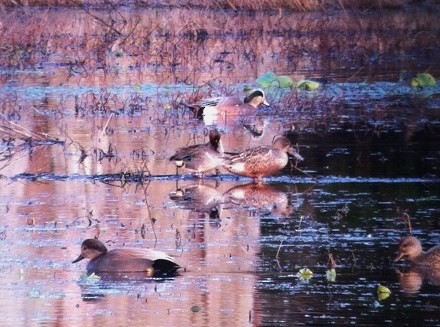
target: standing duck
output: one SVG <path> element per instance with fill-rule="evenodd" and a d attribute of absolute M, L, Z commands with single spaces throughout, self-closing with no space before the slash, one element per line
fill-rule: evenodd
<path fill-rule="evenodd" d="M 298 154 L 286 137 L 279 135 L 274 137 L 271 147 L 261 146 L 249 149 L 239 154 L 230 156 L 224 165 L 227 170 L 234 174 L 242 176 L 249 177 L 256 179 L 260 182 L 263 177 L 272 175 L 283 169 L 288 164 L 288 153 L 298 160 L 303 160 L 303 157 Z"/>
<path fill-rule="evenodd" d="M 86 258 L 90 260 L 87 265 L 88 272 L 142 272 L 146 273 L 148 277 L 168 275 L 170 276 L 175 275 L 180 266 L 175 262 L 173 258 L 163 252 L 149 249 L 138 249 L 132 248 L 116 249 L 108 251 L 105 245 L 97 239 L 86 239 L 81 246 L 81 254 L 72 263 L 78 262 Z"/>
<path fill-rule="evenodd" d="M 397 262 L 405 258 L 411 263 L 416 266 L 430 268 L 440 269 L 440 245 L 433 247 L 424 253 L 420 241 L 415 237 L 411 236 L 407 236 L 402 239 L 399 244 L 399 256 L 393 261 Z"/>
<path fill-rule="evenodd" d="M 185 168 L 200 175 L 210 170 L 214 169 L 223 163 L 223 157 L 224 151 L 221 139 L 221 135 L 217 129 L 212 129 L 209 134 L 209 142 L 205 144 L 198 144 L 178 149 L 174 155 L 170 157 L 169 161 L 175 161 L 176 167 L 181 167 L 185 166 Z"/>

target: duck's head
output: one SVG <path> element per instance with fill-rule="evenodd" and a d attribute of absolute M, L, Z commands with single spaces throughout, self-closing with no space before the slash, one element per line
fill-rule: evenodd
<path fill-rule="evenodd" d="M 221 140 L 221 136 L 220 132 L 216 129 L 212 129 L 209 133 L 209 139 L 210 143 L 214 149 L 221 153 L 225 151 L 223 151 L 223 146 Z"/>
<path fill-rule="evenodd" d="M 289 154 L 298 161 L 301 161 L 305 159 L 298 153 L 294 147 L 292 147 L 291 143 L 285 136 L 281 135 L 277 135 L 273 137 L 272 148 L 278 150 L 285 152 Z"/>
<path fill-rule="evenodd" d="M 80 261 L 86 258 L 91 260 L 96 258 L 104 254 L 108 251 L 106 247 L 103 243 L 96 239 L 87 239 L 82 243 L 81 248 L 81 252 L 77 259 L 76 259 L 71 263 L 75 263 Z"/>
<path fill-rule="evenodd" d="M 275 135 L 272 142 L 272 148 L 283 151 L 289 153 L 293 152 L 294 151 L 289 140 L 285 137 L 281 135 Z"/>
<path fill-rule="evenodd" d="M 407 236 L 400 241 L 399 246 L 399 253 L 398 257 L 393 261 L 396 262 L 402 260 L 400 259 L 406 258 L 410 260 L 414 259 L 422 253 L 422 247 L 420 241 L 415 237 L 411 236 Z"/>
<path fill-rule="evenodd" d="M 244 103 L 246 103 L 256 108 L 262 104 L 266 105 L 264 106 L 269 106 L 269 104 L 266 100 L 264 91 L 261 89 L 255 89 L 250 91 L 248 95 L 244 98 Z"/>

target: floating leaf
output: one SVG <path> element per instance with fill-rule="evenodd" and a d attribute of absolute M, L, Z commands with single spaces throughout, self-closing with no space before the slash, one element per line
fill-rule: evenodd
<path fill-rule="evenodd" d="M 435 87 L 436 86 L 436 82 L 434 78 L 431 74 L 427 73 L 420 73 L 416 75 L 416 77 L 411 80 L 411 86 L 415 88 L 431 87 Z"/>
<path fill-rule="evenodd" d="M 100 276 L 99 276 L 94 273 L 93 273 L 89 275 L 87 273 L 83 273 L 85 274 L 82 274 L 80 281 L 81 284 L 93 284 L 101 280 Z"/>
<path fill-rule="evenodd" d="M 275 80 L 273 81 L 273 85 L 282 88 L 290 88 L 294 86 L 294 83 L 292 79 L 288 76 L 277 76 Z"/>
<path fill-rule="evenodd" d="M 164 104 L 164 109 L 166 110 L 170 110 L 171 109 L 171 105 L 170 104 L 166 104 L 165 106 Z"/>
<path fill-rule="evenodd" d="M 326 277 L 327 281 L 331 282 L 335 282 L 336 278 L 336 270 L 333 268 L 332 268 L 326 271 Z"/>
<path fill-rule="evenodd" d="M 301 80 L 297 82 L 296 88 L 313 91 L 318 89 L 320 85 L 318 82 L 307 80 Z"/>
<path fill-rule="evenodd" d="M 379 284 L 378 286 L 377 293 L 379 302 L 380 301 L 384 300 L 389 297 L 391 293 L 390 289 L 384 286 Z"/>
<path fill-rule="evenodd" d="M 301 268 L 303 269 L 300 269 L 296 276 L 302 281 L 308 281 L 313 277 L 313 273 L 310 269 L 306 268 Z"/>
<path fill-rule="evenodd" d="M 272 72 L 269 72 L 257 78 L 256 83 L 257 84 L 262 87 L 265 88 L 270 87 L 272 84 L 276 79 L 276 75 Z"/>

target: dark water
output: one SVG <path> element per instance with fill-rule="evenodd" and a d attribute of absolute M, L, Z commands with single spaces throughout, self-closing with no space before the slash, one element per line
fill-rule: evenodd
<path fill-rule="evenodd" d="M 360 13 L 321 17 L 317 14 L 227 13 L 230 18 L 199 26 L 186 24 L 214 12 L 173 10 L 167 20 L 157 11 L 133 11 L 132 18 L 141 17 L 142 32 L 133 28 L 137 20 L 130 20 L 127 29 L 118 26 L 132 42 L 115 44 L 110 32 L 84 11 L 4 12 L 2 18 L 5 50 L 2 56 L 0 179 L 0 269 L 1 289 L 0 310 L 5 326 L 40 326 L 137 325 L 153 322 L 159 326 L 273 326 L 349 324 L 368 325 L 440 325 L 439 302 L 440 278 L 393 263 L 400 238 L 411 232 L 420 239 L 425 249 L 440 243 L 440 152 L 439 87 L 415 89 L 399 78 L 401 70 L 438 72 L 438 21 L 431 18 L 435 11 L 422 12 L 418 10 L 386 12 L 389 16 Z M 305 159 L 256 185 L 251 180 L 230 175 L 224 170 L 210 173 L 202 180 L 179 171 L 168 159 L 178 147 L 207 142 L 208 127 L 182 104 L 192 97 L 238 92 L 268 70 L 291 76 L 320 79 L 321 85 L 317 92 L 266 87 L 270 108 L 259 108 L 257 118 L 264 126 L 262 135 L 251 134 L 240 125 L 219 124 L 225 149 L 234 152 L 262 144 L 269 145 L 275 134 L 286 134 Z M 142 275 L 86 277 L 84 263 L 71 264 L 78 255 L 82 240 L 97 236 L 111 248 L 129 247 L 161 249 L 174 256 L 184 269 L 176 278 L 152 279 Z M 356 26 L 361 42 L 354 45 L 346 31 Z M 388 298 L 380 299 L 377 292 L 379 283 L 392 291 Z M 259 34 L 258 42 L 271 50 L 256 52 L 252 41 Z M 43 18 L 53 23 L 50 28 L 31 25 Z M 305 281 L 299 270 L 308 267 L 314 275 Z M 10 31 L 15 26 L 24 30 L 20 37 Z M 329 254 L 334 258 L 334 272 L 329 271 Z M 430 17 L 432 25 L 427 26 L 423 20 Z M 39 38 L 27 38 L 33 30 Z M 212 84 L 199 86 L 212 78 Z M 379 42 L 369 41 L 374 34 Z M 319 22 L 329 27 L 323 31 Z"/>

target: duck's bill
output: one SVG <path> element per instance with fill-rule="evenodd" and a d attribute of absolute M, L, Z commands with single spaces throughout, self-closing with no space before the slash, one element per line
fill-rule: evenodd
<path fill-rule="evenodd" d="M 404 256 L 404 254 L 399 254 L 399 256 L 394 259 L 394 262 L 397 262 L 401 260 Z"/>
<path fill-rule="evenodd" d="M 78 258 L 71 262 L 74 263 L 79 262 L 80 261 L 84 259 L 85 258 L 81 255 L 79 255 Z"/>
<path fill-rule="evenodd" d="M 304 159 L 295 149 L 291 147 L 292 148 L 289 148 L 287 152 L 293 157 L 297 160 L 299 161 L 303 161 Z"/>

